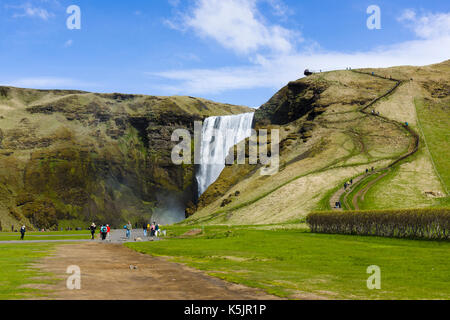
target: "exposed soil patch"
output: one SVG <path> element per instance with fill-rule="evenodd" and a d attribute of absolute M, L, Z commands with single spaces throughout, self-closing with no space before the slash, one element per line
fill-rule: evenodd
<path fill-rule="evenodd" d="M 55 285 L 47 285 L 45 289 L 53 290 L 49 297 L 53 299 L 76 300 L 267 300 L 280 299 L 275 296 L 269 295 L 260 290 L 226 282 L 216 278 L 206 275 L 202 272 L 176 263 L 169 262 L 163 258 L 138 253 L 121 245 L 116 244 L 83 243 L 58 246 L 54 254 L 41 260 L 37 267 L 44 271 L 53 273 L 61 280 Z M 69 276 L 66 272 L 67 266 L 76 265 L 81 268 L 81 290 L 67 290 L 66 281 Z M 130 268 L 131 265 L 138 268 Z"/>

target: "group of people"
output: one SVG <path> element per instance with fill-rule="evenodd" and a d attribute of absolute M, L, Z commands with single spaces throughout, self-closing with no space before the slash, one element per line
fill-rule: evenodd
<path fill-rule="evenodd" d="M 155 222 L 151 224 L 144 223 L 143 228 L 145 237 L 149 236 L 152 237 L 158 237 L 160 233 L 160 225 Z M 100 226 L 100 236 L 102 241 L 110 239 L 110 233 L 111 229 L 108 224 L 104 224 Z M 131 239 L 131 233 L 133 228 L 130 220 L 124 227 L 125 232 L 125 236 L 127 240 Z M 95 238 L 95 233 L 98 227 L 93 222 L 89 228 L 91 235 L 91 239 L 94 240 Z"/>
<path fill-rule="evenodd" d="M 375 170 L 375 169 L 373 166 L 371 169 L 371 172 L 374 172 Z M 366 174 L 370 173 L 369 172 L 369 169 L 366 169 Z"/>
<path fill-rule="evenodd" d="M 353 186 L 353 179 L 350 180 L 344 183 L 344 190 L 348 190 L 346 189 L 351 186 L 352 184 Z"/>
<path fill-rule="evenodd" d="M 155 222 L 154 221 L 151 225 L 146 223 L 143 224 L 143 229 L 145 238 L 146 237 L 148 236 L 153 237 L 158 237 L 158 236 L 160 232 L 160 225 Z"/>
<path fill-rule="evenodd" d="M 110 224 L 104 224 L 100 226 L 100 236 L 102 240 L 103 241 L 110 238 L 110 233 L 111 229 L 109 225 Z M 94 240 L 95 238 L 95 234 L 97 227 L 93 222 L 89 228 L 89 229 L 91 233 L 91 240 Z"/>

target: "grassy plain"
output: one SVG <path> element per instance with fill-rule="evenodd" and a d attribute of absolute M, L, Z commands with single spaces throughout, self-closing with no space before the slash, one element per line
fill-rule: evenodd
<path fill-rule="evenodd" d="M 447 283 L 450 276 L 450 267 L 447 262 L 450 258 L 450 242 L 417 241 L 372 237 L 314 234 L 309 232 L 304 224 L 294 225 L 246 226 L 210 226 L 200 227 L 203 231 L 200 235 L 192 237 L 181 236 L 193 227 L 169 227 L 169 240 L 146 243 L 131 243 L 127 246 L 142 253 L 170 257 L 175 261 L 206 271 L 210 275 L 229 281 L 263 289 L 272 294 L 291 299 L 450 299 L 450 288 Z M 368 290 L 367 285 L 367 268 L 372 265 L 381 267 L 381 290 Z"/>

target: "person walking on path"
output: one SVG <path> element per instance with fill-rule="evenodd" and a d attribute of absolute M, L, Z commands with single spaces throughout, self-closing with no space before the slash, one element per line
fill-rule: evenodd
<path fill-rule="evenodd" d="M 111 229 L 109 225 L 109 224 L 106 225 L 107 231 L 107 238 L 109 241 L 110 237 L 110 233 Z"/>
<path fill-rule="evenodd" d="M 155 236 L 155 222 L 153 222 L 151 226 L 151 235 L 150 233 L 151 237 L 153 237 Z"/>
<path fill-rule="evenodd" d="M 20 230 L 21 236 L 21 240 L 24 240 L 24 238 L 26 231 L 26 227 L 24 226 L 22 226 Z"/>
<path fill-rule="evenodd" d="M 125 226 L 126 230 L 126 238 L 129 239 L 131 238 L 131 235 L 132 225 L 130 221 L 127 222 L 129 223 Z"/>
<path fill-rule="evenodd" d="M 95 223 L 92 223 L 90 227 L 89 228 L 89 229 L 91 233 L 91 240 L 94 240 L 95 235 L 96 227 Z"/>
<path fill-rule="evenodd" d="M 159 224 L 155 224 L 155 233 L 156 237 L 158 237 L 159 231 L 160 227 L 159 229 Z"/>
<path fill-rule="evenodd" d="M 143 224 L 143 229 L 144 237 L 147 237 L 147 228 L 148 224 L 146 223 Z"/>
<path fill-rule="evenodd" d="M 107 227 L 106 225 L 102 225 L 100 229 L 102 241 L 104 241 L 106 239 L 107 233 Z"/>

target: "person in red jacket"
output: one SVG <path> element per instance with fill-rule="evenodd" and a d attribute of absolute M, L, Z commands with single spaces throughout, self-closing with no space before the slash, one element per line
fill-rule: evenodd
<path fill-rule="evenodd" d="M 110 239 L 110 233 L 111 229 L 109 225 L 109 224 L 106 225 L 107 229 L 107 239 Z"/>

